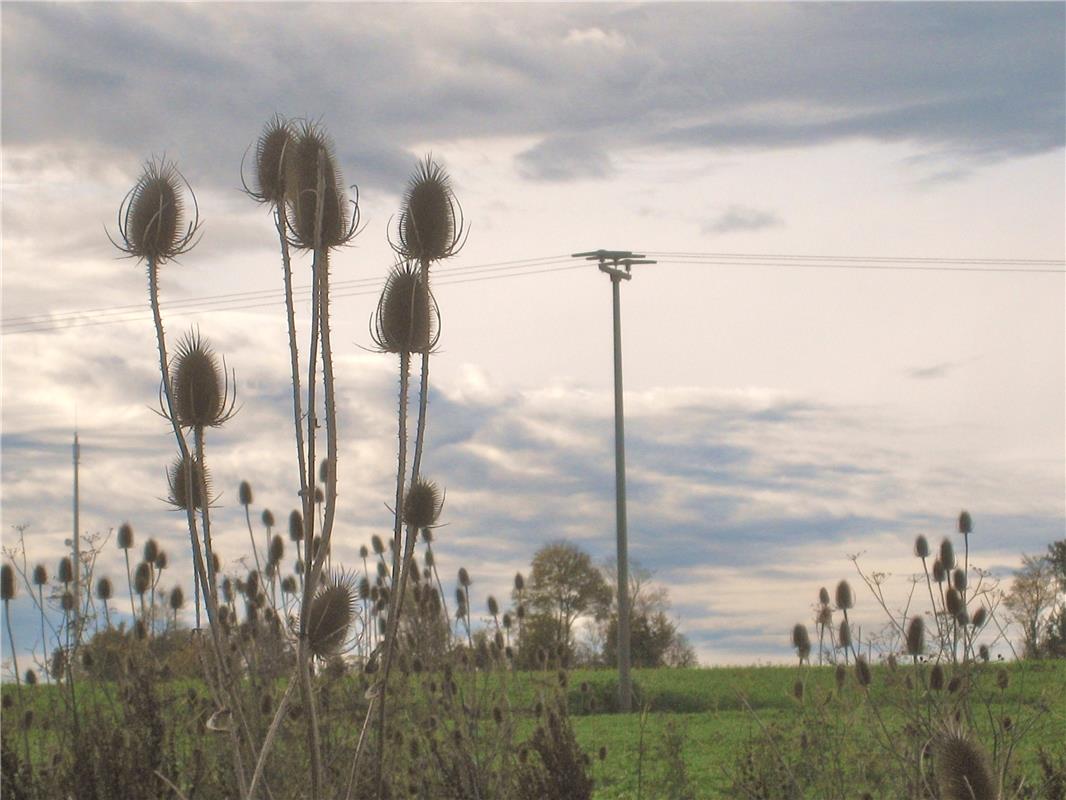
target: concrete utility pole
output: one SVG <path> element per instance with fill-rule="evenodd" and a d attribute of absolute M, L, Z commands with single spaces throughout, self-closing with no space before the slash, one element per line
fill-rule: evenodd
<path fill-rule="evenodd" d="M 74 436 L 72 457 L 73 463 L 73 555 L 74 614 L 75 626 L 80 622 L 81 606 L 81 577 L 79 521 L 79 475 L 80 447 L 76 430 Z"/>
<path fill-rule="evenodd" d="M 628 559 L 625 464 L 620 305 L 620 280 L 631 280 L 631 266 L 637 264 L 652 264 L 657 263 L 629 251 L 601 250 L 573 254 L 572 257 L 598 261 L 599 269 L 610 277 L 612 285 L 613 315 L 616 487 L 616 511 L 618 602 L 618 638 L 619 706 L 624 713 L 632 710 L 632 689 L 630 673 L 630 606 L 628 588 Z"/>

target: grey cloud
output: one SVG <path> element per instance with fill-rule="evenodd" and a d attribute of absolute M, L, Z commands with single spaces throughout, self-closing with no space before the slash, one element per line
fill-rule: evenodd
<path fill-rule="evenodd" d="M 736 232 L 750 232 L 783 225 L 783 221 L 775 212 L 739 206 L 731 206 L 715 218 L 704 223 L 701 229 L 704 234 L 720 234 Z"/>
<path fill-rule="evenodd" d="M 919 380 L 924 380 L 937 379 L 945 377 L 962 365 L 962 362 L 941 362 L 922 367 L 917 367 L 907 370 L 908 377 Z"/>
<path fill-rule="evenodd" d="M 606 178 L 615 172 L 610 157 L 605 151 L 585 139 L 569 136 L 560 136 L 546 139 L 516 156 L 516 164 L 519 174 L 528 179 L 547 181 L 564 181 L 588 178 Z"/>

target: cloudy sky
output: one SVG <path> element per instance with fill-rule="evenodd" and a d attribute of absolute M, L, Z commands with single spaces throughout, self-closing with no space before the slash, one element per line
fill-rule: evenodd
<path fill-rule="evenodd" d="M 341 445 L 338 556 L 390 529 L 397 363 L 372 351 L 368 323 L 391 258 L 387 237 L 409 173 L 427 152 L 447 166 L 470 229 L 467 247 L 436 272 L 444 328 L 433 374 L 426 472 L 449 491 L 436 555 L 446 578 L 467 565 L 480 595 L 499 594 L 540 544 L 565 537 L 605 560 L 614 550 L 610 288 L 606 277 L 568 254 L 602 247 L 634 250 L 657 260 L 622 287 L 631 556 L 669 587 L 676 614 L 704 664 L 787 660 L 790 625 L 805 618 L 820 586 L 855 574 L 849 554 L 905 592 L 914 535 L 949 536 L 961 507 L 975 516 L 974 562 L 1002 576 L 1065 532 L 1064 369 L 1064 5 L 1038 4 L 390 5 L 386 4 L 4 4 L 2 13 L 3 259 L 3 544 L 24 524 L 31 559 L 54 567 L 70 534 L 70 438 L 76 423 L 82 440 L 82 531 L 106 533 L 124 521 L 164 543 L 173 567 L 164 584 L 190 580 L 182 523 L 161 501 L 174 439 L 155 412 L 159 377 L 143 269 L 110 246 L 119 204 L 150 156 L 175 159 L 196 193 L 204 227 L 201 244 L 161 274 L 165 319 L 172 338 L 196 325 L 236 371 L 241 412 L 207 442 L 217 489 L 216 541 L 231 570 L 248 549 L 235 487 L 245 478 L 280 520 L 296 504 L 288 361 L 276 240 L 268 213 L 240 193 L 242 158 L 272 113 L 320 120 L 333 137 L 346 184 L 357 185 L 364 231 L 333 259 Z M 12 606 L 22 649 L 34 643 L 33 609 L 25 599 Z M 124 567 L 112 540 L 102 550 L 98 571 L 117 578 Z M 859 619 L 872 631 L 883 622 L 870 598 L 860 594 Z"/>

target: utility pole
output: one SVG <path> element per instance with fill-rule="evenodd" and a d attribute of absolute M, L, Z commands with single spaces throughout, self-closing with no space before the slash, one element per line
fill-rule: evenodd
<path fill-rule="evenodd" d="M 617 572 L 618 584 L 618 638 L 619 706 L 624 713 L 632 710 L 632 689 L 630 673 L 630 605 L 629 598 L 624 431 L 624 419 L 622 374 L 620 299 L 620 281 L 632 279 L 631 267 L 636 264 L 652 264 L 656 263 L 630 251 L 601 250 L 578 253 L 571 256 L 598 262 L 599 269 L 610 277 L 612 285 L 615 424 L 616 498 Z"/>
<path fill-rule="evenodd" d="M 73 553 L 74 612 L 75 629 L 79 630 L 81 610 L 81 576 L 79 520 L 79 474 L 80 448 L 77 431 L 75 430 L 72 455 L 73 467 Z"/>

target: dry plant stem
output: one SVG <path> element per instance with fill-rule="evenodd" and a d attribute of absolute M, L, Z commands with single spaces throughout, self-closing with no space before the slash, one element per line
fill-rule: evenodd
<path fill-rule="evenodd" d="M 292 693 L 297 684 L 297 674 L 294 672 L 280 701 L 276 712 L 262 744 L 247 795 L 248 799 L 252 800 L 265 766 L 267 756 L 271 748 L 281 722 L 285 716 Z"/>
<path fill-rule="evenodd" d="M 157 770 L 153 770 L 153 773 L 161 780 L 175 793 L 180 800 L 188 800 L 178 787 L 164 775 Z"/>
<path fill-rule="evenodd" d="M 344 800 L 351 800 L 353 787 L 357 773 L 357 769 L 363 750 L 369 725 L 373 715 L 374 706 L 377 696 L 371 698 L 360 734 L 355 753 L 353 759 Z"/>
<path fill-rule="evenodd" d="M 377 787 L 377 797 L 381 800 L 383 789 L 383 762 L 385 745 L 386 699 L 389 675 L 398 625 L 396 614 L 398 603 L 399 571 L 405 566 L 401 560 L 402 514 L 406 466 L 407 434 L 407 417 L 410 353 L 400 352 L 400 382 L 398 420 L 398 467 L 394 515 L 393 566 L 393 590 L 390 596 L 381 684 L 381 692 L 378 710 L 378 749 L 375 773 L 375 783 Z"/>
<path fill-rule="evenodd" d="M 10 603 L 7 599 L 3 601 L 4 611 L 13 667 L 15 675 L 16 689 L 20 715 L 22 715 L 24 708 L 21 690 L 21 681 L 11 623 L 9 607 Z M 25 762 L 32 775 L 32 765 L 30 761 L 30 754 L 28 732 L 21 724 L 23 737 Z"/>
<path fill-rule="evenodd" d="M 49 662 L 46 631 L 45 630 L 45 618 L 43 600 L 43 586 L 38 586 L 38 607 L 40 615 L 42 642 L 42 646 L 46 671 Z M 13 648 L 11 653 L 14 653 Z"/>
<path fill-rule="evenodd" d="M 254 535 L 250 519 L 249 505 L 245 505 L 245 511 L 246 523 L 248 530 L 257 572 L 262 575 L 262 569 L 256 546 L 254 540 Z"/>

